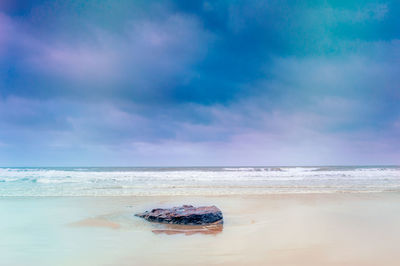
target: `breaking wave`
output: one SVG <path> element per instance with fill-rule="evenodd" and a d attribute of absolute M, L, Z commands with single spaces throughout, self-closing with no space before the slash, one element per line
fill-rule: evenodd
<path fill-rule="evenodd" d="M 101 196 L 140 195 L 206 195 L 245 194 L 292 193 L 325 193 L 348 192 L 369 192 L 400 191 L 400 167 L 353 167 L 237 167 L 185 168 L 0 168 L 0 196 Z"/>

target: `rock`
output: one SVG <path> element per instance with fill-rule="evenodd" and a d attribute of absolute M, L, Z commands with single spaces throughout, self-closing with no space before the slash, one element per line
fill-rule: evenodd
<path fill-rule="evenodd" d="M 145 219 L 151 222 L 154 222 L 170 224 L 191 225 L 223 224 L 223 216 L 221 210 L 215 206 L 211 206 L 195 207 L 191 205 L 184 205 L 181 207 L 175 207 L 167 209 L 158 208 L 142 213 L 134 214 L 137 216 Z"/>

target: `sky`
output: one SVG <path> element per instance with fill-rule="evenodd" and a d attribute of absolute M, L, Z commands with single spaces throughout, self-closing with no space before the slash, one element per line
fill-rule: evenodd
<path fill-rule="evenodd" d="M 0 0 L 0 166 L 206 166 L 229 165 L 400 165 L 400 2 L 396 0 L 312 0 L 216 1 L 46 0 Z"/>

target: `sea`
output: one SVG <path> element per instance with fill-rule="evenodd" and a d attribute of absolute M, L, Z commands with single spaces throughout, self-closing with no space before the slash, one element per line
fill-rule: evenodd
<path fill-rule="evenodd" d="M 0 168 L 0 197 L 13 197 L 36 196 L 40 197 L 53 196 L 163 196 L 186 195 L 212 196 L 225 195 L 253 195 L 291 193 L 360 193 L 383 192 L 400 192 L 400 166 L 319 166 L 317 167 L 148 167 L 144 168 L 134 167 L 22 167 Z"/>

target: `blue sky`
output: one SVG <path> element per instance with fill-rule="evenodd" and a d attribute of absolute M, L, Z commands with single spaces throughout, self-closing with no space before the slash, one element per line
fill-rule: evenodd
<path fill-rule="evenodd" d="M 396 1 L 318 1 L 131 1 L 93 0 L 85 1 L 3 0 L 0 4 L 0 166 L 119 166 L 242 165 L 291 165 L 400 164 L 400 16 L 400 3 Z"/>

